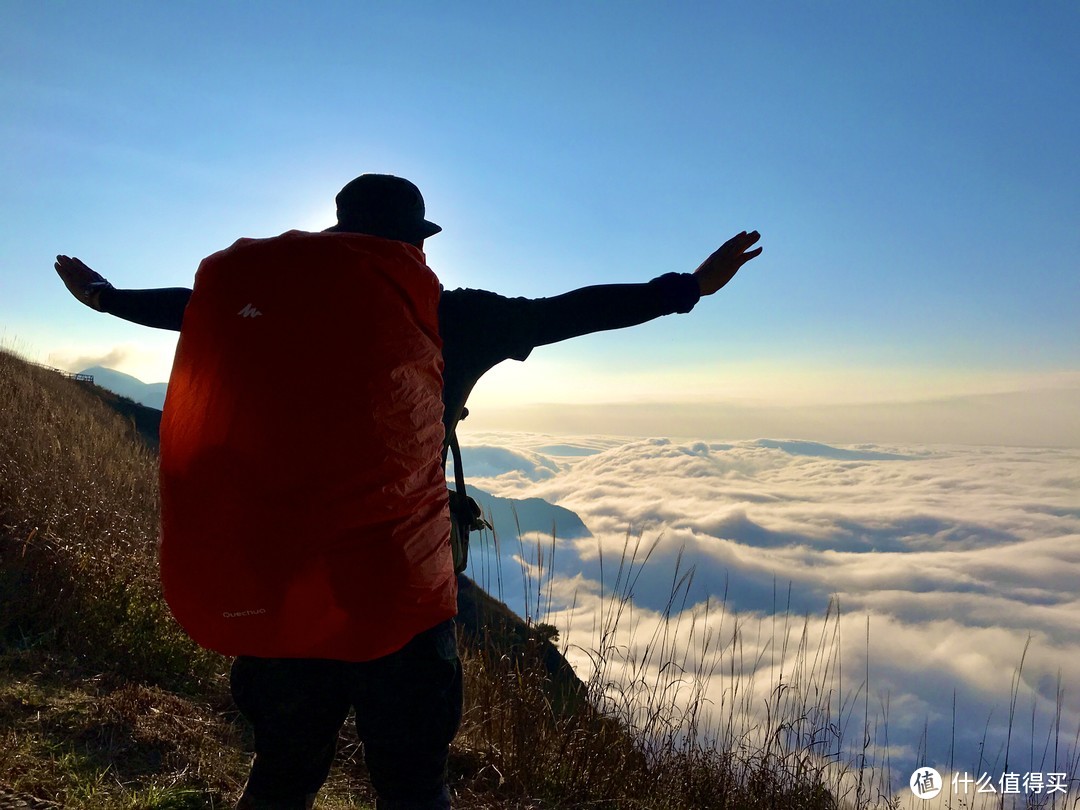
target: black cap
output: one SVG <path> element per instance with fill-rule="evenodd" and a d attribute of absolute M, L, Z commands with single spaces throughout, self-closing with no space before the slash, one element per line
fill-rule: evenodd
<path fill-rule="evenodd" d="M 380 174 L 363 174 L 345 185 L 336 197 L 338 224 L 329 230 L 362 233 L 385 238 L 414 243 L 440 232 L 441 227 L 425 219 L 425 203 L 419 190 L 412 182 L 396 176 Z"/>

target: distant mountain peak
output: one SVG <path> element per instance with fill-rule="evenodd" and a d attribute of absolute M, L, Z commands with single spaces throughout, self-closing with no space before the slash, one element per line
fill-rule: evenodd
<path fill-rule="evenodd" d="M 95 384 L 144 406 L 159 410 L 163 409 L 167 386 L 166 382 L 152 383 L 146 383 L 131 375 L 101 366 L 92 366 L 81 371 L 80 373 L 94 376 Z"/>

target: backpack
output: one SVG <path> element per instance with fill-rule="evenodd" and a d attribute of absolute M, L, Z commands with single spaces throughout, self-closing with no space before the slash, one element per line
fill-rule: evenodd
<path fill-rule="evenodd" d="M 419 250 L 405 243 L 357 234 L 292 232 L 269 239 L 245 239 L 201 262 L 184 317 L 161 424 L 161 573 L 164 595 L 177 621 L 200 645 L 228 655 L 368 660 L 394 652 L 418 633 L 456 614 L 456 587 L 443 459 L 442 353 L 438 327 L 439 284 Z"/>

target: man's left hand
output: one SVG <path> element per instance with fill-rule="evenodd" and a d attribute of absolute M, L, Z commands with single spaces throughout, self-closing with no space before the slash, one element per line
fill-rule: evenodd
<path fill-rule="evenodd" d="M 102 311 L 100 299 L 102 292 L 107 289 L 111 289 L 112 285 L 102 276 L 90 268 L 77 258 L 62 255 L 58 255 L 54 264 L 54 268 L 72 295 L 84 304 L 98 311 Z"/>
<path fill-rule="evenodd" d="M 726 285 L 744 264 L 762 253 L 761 246 L 753 250 L 748 249 L 760 239 L 760 235 L 756 230 L 748 233 L 744 231 L 726 242 L 703 262 L 694 272 L 699 284 L 702 296 L 713 294 Z"/>

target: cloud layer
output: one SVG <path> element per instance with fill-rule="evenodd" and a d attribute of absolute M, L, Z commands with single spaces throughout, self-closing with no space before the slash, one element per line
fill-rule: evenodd
<path fill-rule="evenodd" d="M 1008 737 L 1011 771 L 1033 757 L 1029 770 L 1051 768 L 1041 755 L 1060 730 L 1058 757 L 1076 756 L 1074 738 L 1080 725 L 1080 451 L 994 447 L 868 445 L 837 447 L 808 442 L 762 440 L 731 443 L 601 439 L 571 440 L 516 434 L 467 438 L 483 446 L 480 487 L 502 497 L 540 497 L 578 513 L 594 536 L 575 539 L 547 538 L 511 551 L 528 564 L 527 599 L 509 592 L 524 579 L 504 540 L 501 580 L 508 602 L 539 617 L 559 625 L 580 668 L 592 666 L 584 651 L 607 643 L 627 667 L 620 676 L 641 683 L 663 676 L 657 641 L 666 636 L 667 657 L 703 674 L 708 705 L 732 707 L 732 696 L 740 692 L 740 724 L 726 721 L 726 735 L 765 729 L 760 712 L 779 679 L 816 660 L 814 689 L 828 694 L 827 711 L 859 742 L 868 723 L 881 761 L 891 755 L 893 786 L 904 784 L 915 765 L 937 764 L 944 774 L 951 754 L 955 768 L 1003 769 Z M 610 628 L 614 608 L 601 597 L 619 586 L 628 596 L 616 628 Z M 618 567 L 628 540 L 646 564 Z M 465 446 L 465 468 L 475 480 L 469 446 Z M 500 464 L 491 447 L 507 451 Z M 496 576 L 478 572 L 491 588 Z"/>

